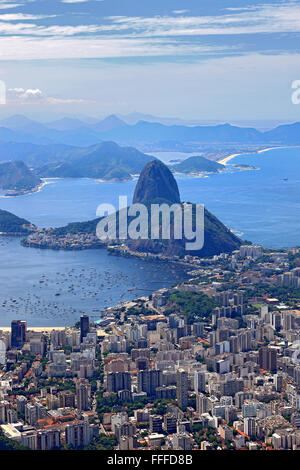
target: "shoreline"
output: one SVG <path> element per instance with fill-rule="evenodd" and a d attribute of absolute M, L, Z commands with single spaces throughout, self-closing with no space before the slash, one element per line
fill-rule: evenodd
<path fill-rule="evenodd" d="M 297 146 L 292 146 L 274 147 L 270 147 L 263 149 L 258 150 L 255 152 L 251 152 L 252 155 L 264 153 L 271 150 L 281 149 L 298 148 L 300 147 L 300 146 L 295 145 Z M 251 153 L 236 153 L 223 158 L 217 161 L 219 163 L 225 165 L 227 165 L 229 161 L 238 156 L 248 155 Z"/>
<path fill-rule="evenodd" d="M 76 178 L 66 177 L 53 177 L 41 178 L 42 183 L 35 187 L 30 190 L 22 190 L 18 191 L 12 190 L 7 190 L 12 192 L 12 194 L 6 193 L 0 196 L 0 198 L 12 198 L 22 196 L 30 195 L 36 193 L 41 192 L 46 185 L 52 184 L 56 181 L 63 180 L 73 180 L 75 181 L 81 179 L 85 179 L 93 181 L 97 183 L 125 183 L 138 180 L 138 175 L 131 175 L 131 179 L 109 179 L 107 180 L 98 178 L 80 177 Z"/>
<path fill-rule="evenodd" d="M 41 327 L 27 326 L 27 331 L 44 332 L 51 332 L 52 330 L 61 331 L 66 329 L 67 328 L 74 328 L 71 326 L 61 326 L 63 327 L 57 326 L 52 326 L 54 327 L 49 326 Z M 0 326 L 0 331 L 9 331 L 11 330 L 11 326 Z"/>
<path fill-rule="evenodd" d="M 22 196 L 30 195 L 42 191 L 43 187 L 50 183 L 50 182 L 42 180 L 42 183 L 41 183 L 37 186 L 29 190 L 19 190 L 21 191 L 13 190 L 7 190 L 8 192 L 0 196 L 2 198 L 12 198 Z M 12 191 L 11 195 L 9 192 Z M 14 193 L 15 191 L 15 195 Z"/>

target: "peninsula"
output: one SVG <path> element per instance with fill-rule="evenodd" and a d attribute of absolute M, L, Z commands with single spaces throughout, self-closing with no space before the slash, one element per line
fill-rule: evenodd
<path fill-rule="evenodd" d="M 0 209 L 0 234 L 5 235 L 27 235 L 32 232 L 36 230 L 36 227 L 28 221 L 13 214 L 7 211 Z"/>
<path fill-rule="evenodd" d="M 0 163 L 0 189 L 6 190 L 6 195 L 18 195 L 37 190 L 42 184 L 42 180 L 22 161 L 8 161 L 10 162 Z"/>

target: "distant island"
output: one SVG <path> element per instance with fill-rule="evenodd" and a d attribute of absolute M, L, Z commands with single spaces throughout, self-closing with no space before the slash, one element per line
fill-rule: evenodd
<path fill-rule="evenodd" d="M 192 156 L 181 162 L 177 164 L 170 166 L 171 171 L 178 173 L 190 174 L 209 173 L 216 173 L 225 169 L 225 166 L 217 162 L 209 160 L 202 156 Z"/>
<path fill-rule="evenodd" d="M 246 170 L 257 170 L 260 169 L 256 167 L 251 165 L 239 164 L 233 164 L 230 166 L 232 166 L 237 169 Z"/>
<path fill-rule="evenodd" d="M 38 189 L 42 183 L 42 180 L 31 170 L 28 167 L 23 161 L 9 161 L 11 162 L 0 163 L 0 189 L 7 191 L 5 195 L 17 195 L 22 194 L 33 191 Z"/>

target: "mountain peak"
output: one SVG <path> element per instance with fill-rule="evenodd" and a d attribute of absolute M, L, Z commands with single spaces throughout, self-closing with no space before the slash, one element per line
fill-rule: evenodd
<path fill-rule="evenodd" d="M 159 160 L 153 160 L 146 165 L 142 171 L 135 189 L 133 200 L 133 203 L 145 203 L 155 199 L 163 199 L 172 203 L 180 203 L 180 196 L 176 180 L 166 165 Z"/>
<path fill-rule="evenodd" d="M 97 131 L 98 132 L 107 132 L 114 129 L 125 126 L 127 124 L 115 115 L 113 115 L 113 114 L 108 116 L 102 120 L 96 123 L 92 126 L 93 130 Z"/>
<path fill-rule="evenodd" d="M 1 120 L 1 124 L 2 126 L 17 130 L 33 124 L 37 124 L 36 122 L 25 116 L 20 114 L 16 114 Z"/>

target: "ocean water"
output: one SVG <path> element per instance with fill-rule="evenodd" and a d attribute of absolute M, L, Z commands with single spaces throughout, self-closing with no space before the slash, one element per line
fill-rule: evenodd
<path fill-rule="evenodd" d="M 120 257 L 110 256 L 105 249 L 78 251 L 56 251 L 25 248 L 20 245 L 18 238 L 8 237 L 0 237 L 0 255 L 1 259 L 0 276 L 0 326 L 8 326 L 12 319 L 24 319 L 32 326 L 54 326 L 73 325 L 79 318 L 81 314 L 86 313 L 94 320 L 100 319 L 102 311 L 107 307 L 115 305 L 120 301 L 131 300 L 163 287 L 169 287 L 186 277 L 185 273 L 172 266 L 162 263 L 146 262 L 136 259 L 128 259 Z"/>
<path fill-rule="evenodd" d="M 236 165 L 241 164 L 253 166 L 259 169 L 242 171 L 231 169 L 226 172 L 199 179 L 191 180 L 185 177 L 179 177 L 179 186 L 184 199 L 197 202 L 201 202 L 223 222 L 230 228 L 240 234 L 243 238 L 262 245 L 268 248 L 289 248 L 300 245 L 300 148 L 270 150 L 263 153 L 239 156 L 231 160 L 230 164 Z"/>
<path fill-rule="evenodd" d="M 129 300 L 164 286 L 170 285 L 183 277 L 183 273 L 164 264 L 152 263 L 109 256 L 105 250 L 91 250 L 75 252 L 58 252 L 50 250 L 39 250 L 21 247 L 17 238 L 0 237 L 0 325 L 8 325 L 13 318 L 22 318 L 28 320 L 29 324 L 38 326 L 74 324 L 83 312 L 97 317 L 105 307 L 114 305 L 121 300 Z M 229 163 L 251 165 L 259 169 L 244 171 L 238 170 L 229 164 L 227 172 L 203 177 L 176 176 L 182 200 L 201 203 L 231 229 L 243 238 L 270 248 L 292 247 L 300 244 L 300 148 L 270 150 L 264 153 L 244 155 L 235 158 Z M 118 207 L 118 195 L 127 196 L 130 204 L 136 181 L 121 183 L 105 183 L 87 179 L 57 179 L 47 180 L 48 184 L 39 192 L 23 196 L 6 198 L 0 195 L 0 208 L 10 211 L 29 220 L 40 227 L 61 226 L 73 221 L 89 220 L 95 218 L 98 205 L 102 203 L 110 203 Z M 169 152 L 167 159 L 173 159 Z M 158 155 L 164 161 L 164 155 Z"/>

